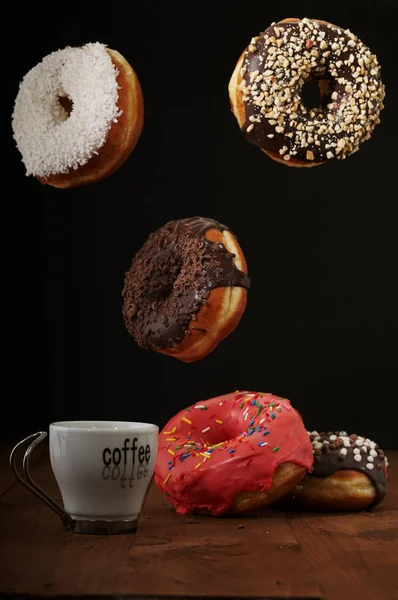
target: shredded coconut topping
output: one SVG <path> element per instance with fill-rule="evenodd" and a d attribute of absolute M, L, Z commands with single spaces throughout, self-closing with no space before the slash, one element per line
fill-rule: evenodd
<path fill-rule="evenodd" d="M 97 42 L 74 48 L 70 47 L 49 54 L 26 74 L 22 81 L 16 98 L 12 120 L 14 138 L 26 169 L 26 175 L 46 177 L 52 174 L 66 173 L 71 169 L 76 169 L 85 164 L 105 144 L 108 132 L 112 125 L 122 113 L 118 109 L 118 86 L 117 81 L 118 71 L 104 45 Z M 73 103 L 70 115 L 60 103 L 60 98 L 66 98 Z"/>

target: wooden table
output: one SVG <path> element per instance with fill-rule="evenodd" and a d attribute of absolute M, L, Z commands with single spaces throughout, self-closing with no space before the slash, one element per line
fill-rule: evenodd
<path fill-rule="evenodd" d="M 60 519 L 15 481 L 8 466 L 8 447 L 0 453 L 0 597 L 13 599 L 33 597 L 65 599 L 92 598 L 126 600 L 142 598 L 261 598 L 269 600 L 279 598 L 343 600 L 371 600 L 398 599 L 398 451 L 387 452 L 390 461 L 388 493 L 384 503 L 372 512 L 349 514 L 288 513 L 270 508 L 259 517 L 217 519 L 176 515 L 154 485 L 148 496 L 142 521 L 136 535 L 104 536 L 78 535 L 62 530 Z M 34 478 L 59 500 L 59 495 L 46 453 L 38 449 L 32 472 Z"/>

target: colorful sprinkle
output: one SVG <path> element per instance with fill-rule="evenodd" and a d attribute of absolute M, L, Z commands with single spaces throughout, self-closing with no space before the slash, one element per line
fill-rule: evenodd
<path fill-rule="evenodd" d="M 166 438 L 166 441 L 176 441 L 176 438 L 172 437 L 174 438 Z"/>
<path fill-rule="evenodd" d="M 200 462 L 195 465 L 195 469 L 198 469 L 202 463 L 203 462 Z"/>
<path fill-rule="evenodd" d="M 263 436 L 267 435 L 271 432 L 268 431 L 265 431 L 263 434 Z"/>
<path fill-rule="evenodd" d="M 202 430 L 202 433 L 205 433 L 210 430 L 210 427 L 206 427 L 206 428 Z"/>
<path fill-rule="evenodd" d="M 272 451 L 273 452 L 275 452 L 279 450 L 280 448 L 281 447 L 277 446 L 273 448 Z"/>
<path fill-rule="evenodd" d="M 229 452 L 231 454 L 235 452 L 235 450 L 234 449 L 230 449 Z"/>
<path fill-rule="evenodd" d="M 167 483 L 170 478 L 172 474 L 170 472 L 166 477 L 163 483 L 166 484 L 167 484 Z"/>
<path fill-rule="evenodd" d="M 175 455 L 175 452 L 169 449 L 168 448 L 168 451 L 171 455 Z"/>
<path fill-rule="evenodd" d="M 186 423 L 191 425 L 192 423 L 193 422 L 188 419 L 184 417 L 183 416 L 181 420 L 185 422 L 186 422 Z"/>
<path fill-rule="evenodd" d="M 173 433 L 171 431 L 167 431 L 162 433 L 165 435 L 170 435 Z"/>
<path fill-rule="evenodd" d="M 178 427 L 174 426 L 171 432 L 171 434 L 174 434 L 177 429 L 177 428 Z"/>
<path fill-rule="evenodd" d="M 274 413 L 270 413 L 272 414 L 270 415 L 272 420 L 275 419 L 275 414 Z"/>

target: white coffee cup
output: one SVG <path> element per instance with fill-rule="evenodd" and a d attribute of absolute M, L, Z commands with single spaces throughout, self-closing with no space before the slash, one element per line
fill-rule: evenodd
<path fill-rule="evenodd" d="M 39 432 L 19 443 L 14 449 L 11 455 L 11 463 L 18 479 L 22 483 L 49 505 L 61 516 L 66 527 L 76 532 L 93 533 L 111 533 L 134 532 L 137 528 L 141 512 L 153 473 L 156 460 L 159 428 L 155 425 L 135 422 L 101 421 L 66 421 L 51 423 L 49 437 L 50 457 L 52 468 L 60 490 L 64 506 L 62 508 L 32 481 L 29 471 L 29 456 L 34 447 L 46 436 L 46 432 Z M 16 448 L 32 438 L 36 438 L 25 453 L 23 464 L 26 480 L 20 477 L 15 467 L 15 452 Z"/>

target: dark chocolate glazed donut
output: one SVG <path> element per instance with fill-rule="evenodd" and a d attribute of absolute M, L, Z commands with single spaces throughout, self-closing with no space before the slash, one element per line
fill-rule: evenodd
<path fill-rule="evenodd" d="M 388 464 L 386 456 L 376 443 L 364 437 L 353 434 L 349 436 L 343 431 L 334 433 L 330 432 L 326 433 L 309 432 L 314 451 L 314 462 L 313 469 L 306 477 L 327 477 L 340 470 L 354 470 L 365 474 L 372 482 L 376 491 L 374 506 L 382 501 L 386 492 L 387 468 Z"/>
<path fill-rule="evenodd" d="M 343 159 L 358 150 L 361 143 L 369 138 L 379 119 L 385 93 L 376 56 L 351 32 L 328 23 L 307 19 L 299 21 L 283 21 L 272 25 L 261 34 L 253 39 L 245 52 L 240 73 L 242 80 L 240 88 L 245 106 L 246 120 L 241 129 L 247 141 L 270 153 L 275 153 L 280 159 L 319 163 L 333 159 Z M 320 81 L 321 105 L 317 108 L 308 108 L 303 105 L 300 94 L 303 83 L 315 79 Z"/>
<path fill-rule="evenodd" d="M 227 227 L 212 219 L 196 217 L 171 221 L 150 235 L 148 239 L 136 255 L 129 270 L 126 274 L 123 292 L 123 315 L 126 326 L 129 332 L 143 349 L 176 347 L 185 337 L 189 325 L 206 302 L 213 288 L 235 286 L 249 288 L 250 281 L 247 275 L 235 267 L 233 260 L 235 255 L 229 252 L 223 244 L 210 241 L 204 236 L 208 230 L 229 231 Z"/>

